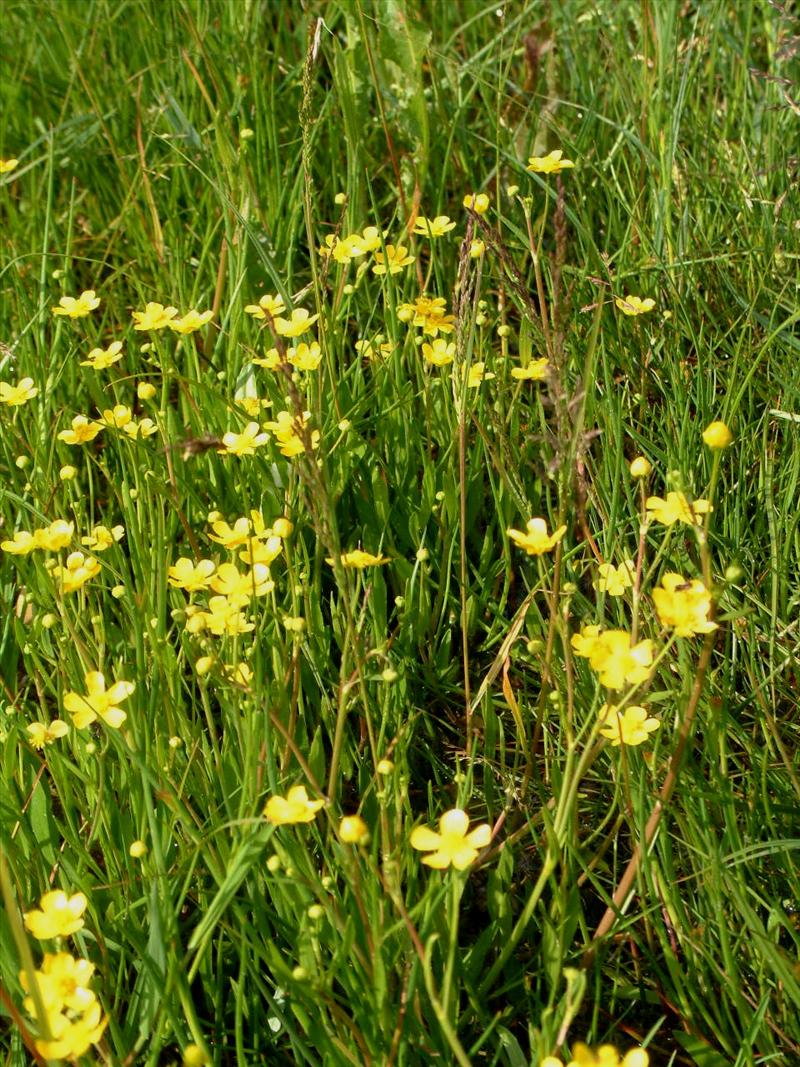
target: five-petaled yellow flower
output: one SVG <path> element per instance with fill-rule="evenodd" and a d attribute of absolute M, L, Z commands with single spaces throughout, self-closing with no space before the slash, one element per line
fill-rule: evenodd
<path fill-rule="evenodd" d="M 17 385 L 15 386 L 5 382 L 0 382 L 0 402 L 9 406 L 20 406 L 26 403 L 35 397 L 38 393 L 38 388 L 34 384 L 33 379 L 29 377 L 25 377 L 18 381 Z"/>
<path fill-rule="evenodd" d="M 258 320 L 271 320 L 283 315 L 286 309 L 282 298 L 278 295 L 266 294 L 260 298 L 258 305 L 247 305 L 244 310 Z"/>
<path fill-rule="evenodd" d="M 68 897 L 64 890 L 54 890 L 43 894 L 38 908 L 24 914 L 24 925 L 37 940 L 46 940 L 58 937 L 66 937 L 80 930 L 84 925 L 83 915 L 88 903 L 86 896 L 81 892 Z"/>
<path fill-rule="evenodd" d="M 373 273 L 379 276 L 388 273 L 394 275 L 399 273 L 407 266 L 412 264 L 416 261 L 416 257 L 408 254 L 408 248 L 401 244 L 395 245 L 387 243 L 385 254 L 381 251 L 375 251 L 375 263 L 372 268 Z"/>
<path fill-rule="evenodd" d="M 469 819 L 466 812 L 458 808 L 450 810 L 443 814 L 439 822 L 439 833 L 421 825 L 413 830 L 409 840 L 411 847 L 417 850 L 432 853 L 422 858 L 422 862 L 436 869 L 446 869 L 451 865 L 458 870 L 464 870 L 474 862 L 480 851 L 489 844 L 491 837 L 491 827 L 487 824 L 481 824 L 468 833 Z"/>
<path fill-rule="evenodd" d="M 709 501 L 702 499 L 696 500 L 690 503 L 685 494 L 679 491 L 667 492 L 666 499 L 655 496 L 648 497 L 645 503 L 646 509 L 655 520 L 669 526 L 677 522 L 681 522 L 690 525 L 700 525 L 699 516 L 710 513 L 713 509 Z"/>
<path fill-rule="evenodd" d="M 649 734 L 660 727 L 659 720 L 648 716 L 646 708 L 636 705 L 628 706 L 621 712 L 613 705 L 604 704 L 600 709 L 599 714 L 602 724 L 599 730 L 600 735 L 609 739 L 614 747 L 622 745 L 636 746 L 647 740 Z"/>
<path fill-rule="evenodd" d="M 144 311 L 133 311 L 132 316 L 134 323 L 134 331 L 158 331 L 168 327 L 178 313 L 178 309 L 171 306 L 166 307 L 160 303 L 154 302 L 148 302 Z"/>
<path fill-rule="evenodd" d="M 511 374 L 515 379 L 520 380 L 541 381 L 546 379 L 549 365 L 547 358 L 538 358 L 530 361 L 526 367 L 515 367 L 511 369 Z"/>
<path fill-rule="evenodd" d="M 120 341 L 113 341 L 106 350 L 98 347 L 91 350 L 85 360 L 81 361 L 81 366 L 89 366 L 96 370 L 103 370 L 114 364 L 122 358 L 122 353 L 123 343 Z"/>
<path fill-rule="evenodd" d="M 633 644 L 629 633 L 623 630 L 611 630 L 602 632 L 596 627 L 585 627 L 579 635 L 572 635 L 571 644 L 575 654 L 589 660 L 590 667 L 597 673 L 600 683 L 607 688 L 617 690 L 643 682 L 648 677 L 653 660 L 653 642 L 649 639 Z"/>
<path fill-rule="evenodd" d="M 67 558 L 64 566 L 57 566 L 52 569 L 51 574 L 54 579 L 60 586 L 64 593 L 75 592 L 100 572 L 100 564 L 93 556 L 85 556 L 80 550 L 70 554 Z"/>
<path fill-rule="evenodd" d="M 310 800 L 305 786 L 301 785 L 290 788 L 285 798 L 280 796 L 270 797 L 264 809 L 264 814 L 267 820 L 274 825 L 305 823 L 313 821 L 317 813 L 324 805 L 324 799 L 316 800 Z"/>
<path fill-rule="evenodd" d="M 482 382 L 490 380 L 495 378 L 495 374 L 490 371 L 486 371 L 484 362 L 479 361 L 471 364 L 466 375 L 466 384 L 468 388 L 475 389 L 479 388 Z"/>
<path fill-rule="evenodd" d="M 454 229 L 456 224 L 447 215 L 443 215 L 430 219 L 420 215 L 416 220 L 412 232 L 416 235 L 432 238 L 437 238 Z"/>
<path fill-rule="evenodd" d="M 678 573 L 668 572 L 661 578 L 661 586 L 654 589 L 652 595 L 659 621 L 664 625 L 674 630 L 676 636 L 684 637 L 713 632 L 718 626 L 710 618 L 712 609 L 711 594 L 702 581 L 696 579 L 688 580 Z"/>
<path fill-rule="evenodd" d="M 655 300 L 651 298 L 647 298 L 643 299 L 638 296 L 632 295 L 627 295 L 623 298 L 615 297 L 615 306 L 626 316 L 637 316 L 651 311 L 655 306 Z"/>
<path fill-rule="evenodd" d="M 199 591 L 209 587 L 211 580 L 216 568 L 214 562 L 208 559 L 200 559 L 196 565 L 190 558 L 183 557 L 178 559 L 174 565 L 169 568 L 167 577 L 169 584 L 189 592 Z"/>
<path fill-rule="evenodd" d="M 58 439 L 69 445 L 79 445 L 93 440 L 103 428 L 103 424 L 90 420 L 86 415 L 77 415 L 72 419 L 71 428 L 63 430 L 58 433 Z"/>
<path fill-rule="evenodd" d="M 51 308 L 54 316 L 64 316 L 74 319 L 84 317 L 99 306 L 100 300 L 92 289 L 81 293 L 78 298 L 67 296 L 60 297 L 59 306 Z"/>
<path fill-rule="evenodd" d="M 547 174 L 558 173 L 564 170 L 575 166 L 574 162 L 568 159 L 563 159 L 563 150 L 555 150 L 543 157 L 530 157 L 528 161 L 527 170 L 532 173 L 542 173 Z"/>
<path fill-rule="evenodd" d="M 530 555 L 540 555 L 552 550 L 563 537 L 567 529 L 566 525 L 562 525 L 551 534 L 548 535 L 546 521 L 541 518 L 533 518 L 526 523 L 526 533 L 513 529 L 508 529 L 507 533 L 514 543 Z"/>
<path fill-rule="evenodd" d="M 96 671 L 89 671 L 85 676 L 86 694 L 80 694 L 70 691 L 64 695 L 64 708 L 71 714 L 76 728 L 82 729 L 101 718 L 110 728 L 119 729 L 128 716 L 118 705 L 128 698 L 135 690 L 134 683 L 126 681 L 116 681 L 107 689 L 103 673 Z"/>
<path fill-rule="evenodd" d="M 431 344 L 426 342 L 422 344 L 422 353 L 425 360 L 435 366 L 441 367 L 449 364 L 453 362 L 455 356 L 456 348 L 455 343 L 451 342 L 448 343 L 445 338 L 435 338 Z"/>
<path fill-rule="evenodd" d="M 274 323 L 275 330 L 280 336 L 294 338 L 306 333 L 319 318 L 319 314 L 311 314 L 305 309 L 297 308 L 292 311 L 289 319 L 282 317 L 275 318 Z"/>
<path fill-rule="evenodd" d="M 610 563 L 600 564 L 598 568 L 599 577 L 594 583 L 595 588 L 599 591 L 615 597 L 624 595 L 625 590 L 632 586 L 635 573 L 635 565 L 632 560 L 628 559 L 617 567 Z"/>
<path fill-rule="evenodd" d="M 180 318 L 174 318 L 169 321 L 168 325 L 171 330 L 183 335 L 191 334 L 201 328 L 210 321 L 213 316 L 213 310 L 207 310 L 202 313 L 192 309 Z"/>
<path fill-rule="evenodd" d="M 225 433 L 222 439 L 222 447 L 218 451 L 224 454 L 242 456 L 254 454 L 257 448 L 263 446 L 268 441 L 269 437 L 267 433 L 260 432 L 258 423 L 252 422 L 245 427 L 242 433 L 238 434 L 231 431 Z"/>

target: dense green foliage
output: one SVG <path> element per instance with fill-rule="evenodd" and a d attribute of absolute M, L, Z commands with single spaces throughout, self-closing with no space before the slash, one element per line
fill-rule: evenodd
<path fill-rule="evenodd" d="M 99 556 L 102 572 L 75 593 L 62 593 L 47 566 L 64 555 L 0 553 L 0 839 L 6 912 L 0 923 L 4 1063 L 28 1064 L 37 1027 L 22 1007 L 25 933 L 20 918 L 51 887 L 87 894 L 85 925 L 69 943 L 90 960 L 108 1027 L 92 1057 L 111 1064 L 176 1064 L 191 1041 L 215 1064 L 532 1065 L 581 1041 L 648 1045 L 652 1064 L 745 1065 L 800 1061 L 798 677 L 800 558 L 800 357 L 798 287 L 796 24 L 769 0 L 518 0 L 507 3 L 330 0 L 291 5 L 253 0 L 5 0 L 0 84 L 0 155 L 20 162 L 0 179 L 0 382 L 32 377 L 39 394 L 21 406 L 0 405 L 0 538 L 64 519 L 75 524 L 71 552 L 96 524 L 125 526 L 124 538 Z M 671 643 L 636 698 L 661 725 L 643 745 L 597 745 L 598 710 L 608 696 L 569 639 L 587 625 L 638 631 L 662 652 L 668 644 L 649 595 L 666 570 L 712 584 L 718 631 Z M 275 590 L 244 608 L 256 630 L 227 638 L 187 630 L 187 594 L 166 581 L 177 557 L 236 559 L 209 538 L 209 512 L 230 523 L 254 510 L 295 525 L 271 569 Z M 266 291 L 319 315 L 320 368 L 297 376 L 251 364 L 275 343 L 268 327 L 243 311 Z M 92 669 L 135 683 L 122 730 L 97 723 L 35 750 L 25 727 L 57 718 Z M 497 831 L 489 852 L 464 874 L 424 866 L 408 835 L 456 806 Z M 250 422 L 237 403 L 255 395 L 270 402 L 262 418 L 306 407 L 320 447 L 288 459 L 271 442 L 247 456 L 221 454 L 218 441 Z M 428 287 L 456 317 L 454 366 L 430 367 L 400 309 Z M 370 226 L 417 257 L 397 275 L 374 275 L 371 256 L 342 266 L 316 252 L 326 237 Z M 80 447 L 57 438 L 78 413 L 94 418 L 117 403 L 155 421 L 157 434 L 136 439 L 110 428 Z M 214 312 L 213 323 L 190 335 L 133 332 L 131 311 L 151 302 Z M 703 525 L 644 523 L 643 497 L 680 489 L 715 506 Z M 271 826 L 264 803 L 300 783 L 328 802 L 309 825 Z M 534 515 L 568 530 L 555 551 L 531 558 L 508 538 Z M 635 596 L 597 592 L 597 562 L 641 561 Z M 50 308 L 89 289 L 102 300 L 89 318 L 55 318 Z M 431 241 L 408 232 L 416 216 L 450 215 L 457 229 Z M 80 365 L 91 348 L 121 339 L 125 356 L 106 371 Z M 559 148 L 576 166 L 557 175 L 528 173 L 525 162 Z M 372 835 L 362 847 L 339 841 L 339 817 L 359 811 Z M 383 567 L 343 568 L 337 556 L 360 547 L 390 557 Z M 716 418 L 732 427 L 732 447 L 712 453 L 700 434 Z M 613 301 L 630 293 L 656 300 L 649 314 L 625 316 Z M 510 369 L 547 356 L 546 381 L 517 381 Z M 494 377 L 468 389 L 459 374 L 480 360 Z M 485 216 L 466 212 L 463 196 L 484 190 L 491 200 Z M 654 465 L 645 490 L 627 467 L 641 453 Z M 354 344 L 381 334 L 392 350 L 370 358 Z M 658 826 L 646 829 L 665 780 L 670 787 Z M 607 912 L 628 867 L 632 889 Z M 225 669 L 242 661 L 253 673 L 236 681 Z M 152 401 L 136 399 L 140 382 L 157 387 Z M 470 259 L 465 232 L 487 246 Z"/>

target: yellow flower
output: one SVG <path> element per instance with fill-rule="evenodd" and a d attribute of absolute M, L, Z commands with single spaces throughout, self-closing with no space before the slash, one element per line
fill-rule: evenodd
<path fill-rule="evenodd" d="M 546 521 L 541 518 L 532 518 L 526 524 L 527 534 L 512 528 L 507 530 L 508 535 L 516 544 L 530 555 L 540 555 L 552 550 L 565 534 L 567 527 L 563 525 L 549 535 L 547 531 Z"/>
<path fill-rule="evenodd" d="M 87 898 L 82 892 L 69 896 L 62 890 L 54 890 L 44 894 L 40 901 L 39 908 L 24 914 L 24 924 L 33 937 L 39 940 L 70 936 L 84 926 L 83 914 L 88 904 Z"/>
<path fill-rule="evenodd" d="M 568 1061 L 566 1067 L 648 1067 L 649 1061 L 649 1056 L 645 1049 L 638 1047 L 632 1048 L 621 1058 L 619 1053 L 614 1046 L 607 1044 L 599 1046 L 595 1052 L 588 1046 L 582 1042 L 576 1042 L 573 1047 L 573 1058 Z M 548 1056 L 539 1061 L 539 1067 L 565 1067 L 561 1060 L 555 1056 Z"/>
<path fill-rule="evenodd" d="M 416 219 L 412 232 L 416 235 L 432 238 L 437 238 L 454 229 L 456 224 L 449 219 L 445 214 L 431 219 L 421 216 Z"/>
<path fill-rule="evenodd" d="M 705 430 L 702 435 L 702 439 L 707 446 L 715 450 L 723 449 L 729 446 L 733 440 L 733 435 L 728 427 L 724 422 L 718 421 L 713 421 Z"/>
<path fill-rule="evenodd" d="M 239 609 L 239 605 L 230 603 L 225 596 L 219 595 L 210 598 L 207 612 L 190 606 L 187 610 L 188 620 L 186 626 L 188 632 L 194 634 L 207 630 L 217 636 L 227 635 L 232 636 L 253 631 L 255 626 Z"/>
<path fill-rule="evenodd" d="M 381 246 L 381 232 L 377 227 L 372 226 L 364 228 L 359 239 L 365 253 L 376 252 Z"/>
<path fill-rule="evenodd" d="M 260 298 L 258 305 L 249 305 L 244 308 L 245 312 L 251 315 L 258 320 L 274 319 L 284 313 L 286 309 L 282 298 L 276 295 L 266 294 Z"/>
<path fill-rule="evenodd" d="M 168 570 L 168 581 L 170 585 L 191 592 L 202 590 L 209 586 L 215 570 L 215 564 L 210 559 L 202 559 L 195 565 L 190 558 L 181 557 Z"/>
<path fill-rule="evenodd" d="M 495 378 L 494 373 L 485 371 L 485 363 L 479 361 L 470 365 L 466 378 L 467 387 L 473 389 L 478 388 L 483 382 Z"/>
<path fill-rule="evenodd" d="M 61 481 L 68 481 L 74 479 L 77 474 L 77 469 L 71 465 L 63 465 L 59 471 L 59 477 Z"/>
<path fill-rule="evenodd" d="M 574 162 L 568 159 L 563 159 L 563 150 L 555 150 L 543 157 L 530 157 L 528 161 L 527 170 L 533 173 L 542 173 L 547 174 L 558 173 L 564 170 L 575 166 Z"/>
<path fill-rule="evenodd" d="M 265 423 L 265 428 L 275 434 L 280 450 L 283 455 L 291 458 L 306 451 L 306 446 L 301 435 L 306 429 L 307 421 L 310 417 L 310 412 L 306 411 L 299 415 L 293 415 L 287 411 L 278 412 L 276 420 Z M 316 430 L 311 433 L 311 449 L 317 449 L 320 438 L 320 432 Z"/>
<path fill-rule="evenodd" d="M 217 450 L 223 454 L 242 456 L 255 454 L 255 449 L 264 445 L 269 439 L 267 434 L 259 432 L 258 422 L 250 422 L 240 435 L 231 431 L 225 433 L 222 439 L 223 448 Z"/>
<path fill-rule="evenodd" d="M 480 850 L 489 844 L 491 837 L 491 827 L 487 824 L 481 824 L 468 833 L 469 819 L 467 813 L 460 809 L 453 809 L 446 812 L 440 819 L 438 833 L 427 827 L 418 827 L 413 830 L 409 839 L 412 849 L 433 853 L 423 858 L 422 862 L 436 869 L 447 869 L 451 864 L 458 870 L 463 870 L 472 864 L 477 857 Z"/>
<path fill-rule="evenodd" d="M 147 854 L 148 848 L 145 842 L 141 840 L 136 840 L 131 843 L 128 851 L 130 856 L 135 859 L 139 859 L 143 857 Z"/>
<path fill-rule="evenodd" d="M 66 952 L 53 953 L 45 953 L 41 969 L 36 972 L 37 985 L 48 1016 L 57 1014 L 66 1008 L 71 1012 L 86 1012 L 96 1001 L 96 996 L 89 986 L 95 967 L 90 961 L 74 957 Z M 23 1002 L 26 1011 L 35 1015 L 35 1003 L 32 996 L 27 996 Z M 24 990 L 30 992 L 27 972 L 20 971 L 20 980 Z"/>
<path fill-rule="evenodd" d="M 113 409 L 104 409 L 102 413 L 102 420 L 106 426 L 114 428 L 121 429 L 131 422 L 133 417 L 131 409 L 127 406 L 122 404 L 116 404 Z"/>
<path fill-rule="evenodd" d="M 645 456 L 637 456 L 631 461 L 629 469 L 632 477 L 638 479 L 647 477 L 652 470 L 652 466 Z"/>
<path fill-rule="evenodd" d="M 454 315 L 446 315 L 446 302 L 444 298 L 434 297 L 429 297 L 423 294 L 417 298 L 413 304 L 407 303 L 401 304 L 398 310 L 398 318 L 403 321 L 422 328 L 424 334 L 437 338 L 440 332 L 445 334 L 454 332 Z"/>
<path fill-rule="evenodd" d="M 316 814 L 324 805 L 324 799 L 314 800 L 309 800 L 305 786 L 300 785 L 290 788 L 285 798 L 278 796 L 270 797 L 265 807 L 264 814 L 267 820 L 274 825 L 280 825 L 312 822 Z"/>
<path fill-rule="evenodd" d="M 666 525 L 670 526 L 679 521 L 689 525 L 701 525 L 698 516 L 706 514 L 714 510 L 708 500 L 700 499 L 690 503 L 683 492 L 674 491 L 668 493 L 666 499 L 655 496 L 648 497 L 645 503 L 647 511 L 651 513 L 653 519 Z"/>
<path fill-rule="evenodd" d="M 375 263 L 372 268 L 373 273 L 380 276 L 388 273 L 392 275 L 398 274 L 407 266 L 415 262 L 416 257 L 408 254 L 408 248 L 401 244 L 395 245 L 387 243 L 385 252 L 375 251 Z"/>
<path fill-rule="evenodd" d="M 281 537 L 273 533 L 264 539 L 258 538 L 250 540 L 246 548 L 239 555 L 239 559 L 250 566 L 261 565 L 268 567 L 280 553 L 283 547 Z"/>
<path fill-rule="evenodd" d="M 52 744 L 58 739 L 66 735 L 68 728 L 68 724 L 57 718 L 53 720 L 48 724 L 37 722 L 29 724 L 26 728 L 30 743 L 37 749 L 41 749 L 48 745 Z"/>
<path fill-rule="evenodd" d="M 647 740 L 649 733 L 659 728 L 660 724 L 659 720 L 648 716 L 646 709 L 640 706 L 628 706 L 621 714 L 615 706 L 603 704 L 599 713 L 602 723 L 599 731 L 600 735 L 611 740 L 612 746 L 616 747 L 621 744 L 636 746 Z"/>
<path fill-rule="evenodd" d="M 618 568 L 609 563 L 599 564 L 598 571 L 600 576 L 594 583 L 594 587 L 601 592 L 605 592 L 611 596 L 622 596 L 626 590 L 632 586 L 635 573 L 635 565 L 632 560 L 627 559 Z"/>
<path fill-rule="evenodd" d="M 144 418 L 137 422 L 133 419 L 125 423 L 121 428 L 126 435 L 132 439 L 145 438 L 153 435 L 158 432 L 158 428 L 155 422 L 149 418 Z"/>
<path fill-rule="evenodd" d="M 676 636 L 686 637 L 695 634 L 710 633 L 717 629 L 717 624 L 710 620 L 712 606 L 710 593 L 701 580 L 688 580 L 678 573 L 670 572 L 662 577 L 660 587 L 654 589 L 652 595 L 657 615 L 661 624 L 674 630 Z"/>
<path fill-rule="evenodd" d="M 477 259 L 481 257 L 485 252 L 486 247 L 484 241 L 479 239 L 475 239 L 470 242 L 469 254 L 470 258 Z"/>
<path fill-rule="evenodd" d="M 101 423 L 89 420 L 86 415 L 77 415 L 72 420 L 71 429 L 63 430 L 58 433 L 58 439 L 69 445 L 76 445 L 85 443 L 94 439 L 103 428 Z"/>
<path fill-rule="evenodd" d="M 643 299 L 634 295 L 627 295 L 623 298 L 615 297 L 615 306 L 626 316 L 637 316 L 651 311 L 655 306 L 655 300 L 651 298 Z"/>
<path fill-rule="evenodd" d="M 422 346 L 422 350 L 423 356 L 427 362 L 439 367 L 447 365 L 453 362 L 456 349 L 455 343 L 449 343 L 443 338 L 436 338 L 432 344 L 425 342 Z"/>
<path fill-rule="evenodd" d="M 389 557 L 371 554 L 360 549 L 357 549 L 341 554 L 340 558 L 342 565 L 346 568 L 363 569 L 367 567 L 383 565 L 389 562 Z M 326 561 L 329 565 L 333 565 L 334 561 L 332 557 L 326 557 Z"/>
<path fill-rule="evenodd" d="M 347 264 L 353 259 L 364 255 L 367 251 L 360 234 L 353 234 L 343 237 L 339 237 L 334 234 L 330 234 L 325 237 L 323 245 L 319 247 L 318 251 L 320 255 L 326 258 L 331 257 L 340 264 Z"/>
<path fill-rule="evenodd" d="M 48 1017 L 48 1024 L 52 1040 L 37 1038 L 34 1045 L 41 1056 L 47 1060 L 58 1060 L 67 1059 L 73 1062 L 83 1056 L 91 1045 L 96 1045 L 100 1040 L 109 1020 L 102 1017 L 99 1003 L 95 1002 L 82 1015 L 72 1018 L 60 1013 Z"/>
<path fill-rule="evenodd" d="M 339 836 L 342 842 L 348 844 L 357 844 L 362 845 L 367 843 L 369 839 L 369 830 L 364 820 L 358 815 L 344 816 L 340 821 L 338 830 Z"/>
<path fill-rule="evenodd" d="M 488 211 L 490 204 L 489 196 L 484 193 L 468 194 L 463 197 L 463 207 L 471 209 L 479 215 L 483 215 Z"/>
<path fill-rule="evenodd" d="M 178 313 L 178 309 L 171 306 L 166 307 L 158 302 L 147 302 L 144 312 L 138 311 L 133 311 L 134 331 L 157 331 L 168 327 Z"/>
<path fill-rule="evenodd" d="M 11 385 L 5 382 L 0 382 L 0 402 L 10 406 L 20 406 L 26 403 L 35 397 L 38 393 L 38 388 L 33 383 L 33 379 L 29 377 L 20 379 L 16 386 Z"/>
<path fill-rule="evenodd" d="M 273 347 L 268 350 L 265 357 L 256 357 L 250 361 L 255 365 L 260 366 L 268 369 L 273 370 L 280 366 L 284 361 L 278 349 Z"/>
<path fill-rule="evenodd" d="M 126 681 L 115 681 L 107 690 L 104 675 L 98 671 L 90 671 L 85 676 L 86 695 L 82 695 L 71 691 L 64 695 L 64 708 L 72 715 L 74 725 L 80 730 L 101 718 L 110 728 L 119 729 L 128 716 L 118 705 L 129 697 L 135 690 L 134 683 Z"/>
<path fill-rule="evenodd" d="M 137 395 L 138 399 L 144 402 L 151 400 L 156 395 L 157 389 L 151 382 L 140 382 L 137 386 Z"/>
<path fill-rule="evenodd" d="M 95 296 L 95 291 L 89 290 L 81 293 L 78 298 L 67 296 L 60 297 L 59 306 L 50 309 L 55 316 L 64 316 L 74 319 L 84 317 L 99 306 L 101 300 Z"/>
<path fill-rule="evenodd" d="M 372 340 L 366 339 L 360 339 L 355 342 L 354 346 L 356 351 L 364 358 L 371 361 L 375 361 L 380 357 L 388 357 L 394 349 L 394 343 L 385 341 L 383 334 L 377 334 Z"/>
<path fill-rule="evenodd" d="M 19 162 L 17 158 L 5 159 L 0 158 L 0 176 L 11 172 L 17 167 Z"/>
<path fill-rule="evenodd" d="M 63 593 L 69 593 L 78 590 L 88 581 L 100 572 L 100 564 L 93 556 L 85 556 L 80 550 L 72 553 L 67 557 L 65 566 L 57 566 L 53 568 L 51 574 L 55 581 L 60 582 Z"/>
<path fill-rule="evenodd" d="M 297 370 L 304 371 L 312 371 L 317 369 L 322 359 L 322 354 L 321 349 L 318 343 L 315 341 L 309 344 L 303 342 L 296 346 L 288 349 L 287 356 L 288 362 L 294 366 Z"/>
<path fill-rule="evenodd" d="M 231 563 L 222 563 L 211 580 L 210 585 L 215 592 L 227 598 L 228 602 L 233 606 L 239 607 L 249 602 L 253 596 L 263 596 L 273 591 L 274 583 L 270 578 L 270 573 L 268 567 L 262 564 L 256 564 L 250 572 L 240 573 L 235 565 Z"/>
<path fill-rule="evenodd" d="M 201 313 L 191 308 L 183 317 L 171 319 L 168 324 L 170 329 L 182 335 L 188 335 L 200 329 L 212 319 L 213 315 L 213 310 L 207 310 Z"/>
<path fill-rule="evenodd" d="M 648 676 L 653 660 L 653 642 L 647 639 L 632 646 L 630 634 L 622 630 L 609 630 L 599 634 L 592 640 L 586 642 L 586 653 L 575 651 L 580 655 L 588 655 L 590 667 L 597 673 L 600 683 L 607 688 L 617 690 L 622 689 L 627 685 L 635 685 L 645 681 Z M 573 637 L 573 649 L 575 644 Z"/>
<path fill-rule="evenodd" d="M 271 401 L 254 396 L 247 396 L 235 400 L 236 405 L 252 418 L 258 417 L 264 408 L 270 405 Z"/>
<path fill-rule="evenodd" d="M 120 525 L 116 525 L 110 530 L 104 526 L 100 525 L 93 528 L 91 534 L 81 538 L 81 544 L 97 552 L 105 551 L 123 538 L 125 534 L 124 526 Z"/>
<path fill-rule="evenodd" d="M 292 310 L 289 320 L 280 316 L 273 321 L 275 330 L 280 336 L 294 338 L 306 333 L 319 318 L 319 314 L 312 315 L 305 309 L 300 308 Z"/>
<path fill-rule="evenodd" d="M 251 519 L 246 517 L 239 517 L 232 528 L 227 522 L 217 519 L 210 524 L 212 532 L 208 535 L 210 540 L 232 550 L 245 544 L 253 537 Z M 251 517 L 259 513 L 251 512 Z"/>
<path fill-rule="evenodd" d="M 583 658 L 588 658 L 591 654 L 594 645 L 600 634 L 600 627 L 596 625 L 589 625 L 582 628 L 580 634 L 574 634 L 571 639 L 571 645 L 576 655 Z"/>
<path fill-rule="evenodd" d="M 538 381 L 545 380 L 549 366 L 548 362 L 546 358 L 538 358 L 530 361 L 526 367 L 516 367 L 512 368 L 511 373 L 512 377 L 519 380 L 527 380 Z"/>
<path fill-rule="evenodd" d="M 90 366 L 96 370 L 103 370 L 114 364 L 122 358 L 122 353 L 123 343 L 120 341 L 114 341 L 109 345 L 107 349 L 97 348 L 92 349 L 89 353 L 86 360 L 80 362 L 80 366 Z"/>
<path fill-rule="evenodd" d="M 47 527 L 37 529 L 34 534 L 36 546 L 47 551 L 55 552 L 67 546 L 71 540 L 74 532 L 74 524 L 65 520 L 56 520 Z"/>
<path fill-rule="evenodd" d="M 26 555 L 38 548 L 41 547 L 35 533 L 27 531 L 21 530 L 15 532 L 13 536 L 13 540 L 5 540 L 0 543 L 0 549 L 5 552 L 12 555 Z"/>

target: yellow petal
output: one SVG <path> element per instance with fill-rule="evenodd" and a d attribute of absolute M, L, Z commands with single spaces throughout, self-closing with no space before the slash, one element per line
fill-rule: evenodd
<path fill-rule="evenodd" d="M 427 827 L 421 826 L 414 829 L 410 835 L 409 842 L 412 848 L 422 851 L 430 851 L 438 849 L 441 844 L 441 836 Z"/>
<path fill-rule="evenodd" d="M 463 836 L 466 835 L 469 823 L 469 819 L 467 813 L 461 809 L 451 809 L 442 816 L 440 820 L 440 829 L 442 834 Z"/>

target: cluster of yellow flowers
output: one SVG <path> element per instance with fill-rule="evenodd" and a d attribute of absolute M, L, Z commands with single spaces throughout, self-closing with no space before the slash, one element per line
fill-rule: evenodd
<path fill-rule="evenodd" d="M 13 538 L 0 542 L 0 550 L 15 556 L 23 556 L 37 550 L 48 552 L 58 552 L 69 545 L 74 536 L 74 524 L 63 519 L 57 519 L 46 527 L 37 528 L 33 531 L 23 530 L 14 531 Z M 70 552 L 63 564 L 53 565 L 49 561 L 45 565 L 62 593 L 70 593 L 79 589 L 100 572 L 100 562 L 93 556 L 78 550 Z M 110 529 L 102 525 L 93 527 L 90 533 L 81 538 L 81 544 L 94 552 L 104 552 L 124 537 L 125 531 L 123 525 L 117 525 Z"/>
<path fill-rule="evenodd" d="M 20 981 L 27 994 L 22 1005 L 35 1022 L 38 1034 L 35 1040 L 36 1050 L 46 1060 L 77 1060 L 100 1041 L 108 1020 L 104 1017 L 96 993 L 90 988 L 95 966 L 89 960 L 75 957 L 67 951 L 45 952 L 40 968 L 31 973 L 26 970 L 20 971 Z M 79 893 L 69 896 L 62 890 L 52 890 L 42 897 L 38 908 L 24 914 L 24 925 L 36 940 L 48 941 L 66 938 L 84 927 L 83 915 L 88 903 L 84 894 Z"/>
<path fill-rule="evenodd" d="M 215 636 L 234 636 L 254 631 L 255 625 L 244 610 L 257 598 L 266 596 L 275 589 L 269 567 L 282 551 L 284 541 L 294 529 L 288 519 L 279 517 L 271 527 L 267 527 L 260 511 L 252 510 L 249 516 L 238 517 L 232 527 L 215 513 L 211 514 L 209 539 L 232 552 L 238 552 L 238 560 L 247 568 L 241 571 L 236 563 L 228 561 L 218 564 L 207 557 L 196 562 L 187 557 L 180 557 L 168 570 L 169 584 L 191 594 L 209 590 L 214 593 L 205 607 L 191 602 L 186 607 L 186 632 L 193 635 L 208 633 Z M 245 664 L 240 664 L 231 678 L 240 684 L 247 684 L 251 675 Z"/>

